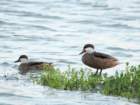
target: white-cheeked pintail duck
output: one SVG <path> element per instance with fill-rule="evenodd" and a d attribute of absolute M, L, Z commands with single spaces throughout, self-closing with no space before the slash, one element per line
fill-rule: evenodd
<path fill-rule="evenodd" d="M 17 59 L 19 60 L 15 61 L 15 63 L 20 62 L 21 62 L 21 63 L 18 68 L 19 69 L 21 74 L 26 74 L 28 71 L 33 70 L 43 70 L 45 65 L 50 66 L 52 66 L 52 63 L 42 62 L 29 61 L 27 55 L 22 55 Z"/>
<path fill-rule="evenodd" d="M 114 57 L 110 56 L 110 55 L 94 51 L 94 45 L 92 44 L 86 44 L 83 48 L 82 52 L 79 54 L 83 54 L 82 58 L 82 62 L 86 65 L 93 68 L 97 69 L 95 75 L 98 74 L 98 70 L 100 70 L 100 76 L 101 74 L 103 69 L 111 68 L 119 64 L 118 60 Z"/>

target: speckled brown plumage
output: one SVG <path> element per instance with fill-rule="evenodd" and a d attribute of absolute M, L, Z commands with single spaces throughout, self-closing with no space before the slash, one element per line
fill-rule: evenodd
<path fill-rule="evenodd" d="M 29 71 L 31 70 L 35 70 L 39 71 L 44 69 L 44 67 L 48 66 L 49 67 L 53 67 L 52 63 L 42 62 L 33 62 L 28 60 L 28 56 L 26 55 L 22 55 L 18 58 L 19 59 L 15 61 L 15 63 L 20 62 L 21 63 L 18 68 L 19 69 L 21 74 L 25 74 Z"/>
<path fill-rule="evenodd" d="M 95 53 L 89 54 L 87 53 L 83 55 L 82 59 L 83 63 L 91 67 L 98 69 L 105 69 L 113 67 L 117 65 L 118 64 L 118 60 L 115 58 L 109 55 L 97 52 L 93 52 Z"/>
<path fill-rule="evenodd" d="M 86 44 L 83 48 L 82 52 L 79 54 L 82 54 L 83 52 L 82 61 L 83 63 L 88 66 L 93 68 L 97 69 L 96 73 L 95 74 L 99 73 L 98 72 L 99 69 L 100 71 L 100 76 L 103 69 L 105 69 L 113 67 L 119 64 L 117 59 L 116 58 L 104 53 L 96 52 L 94 50 L 94 46 L 91 44 Z"/>
<path fill-rule="evenodd" d="M 21 74 L 25 74 L 29 71 L 31 70 L 35 70 L 39 71 L 44 69 L 44 66 L 52 66 L 52 64 L 51 63 L 37 62 L 30 62 L 26 63 L 21 63 L 18 68 L 19 69 Z"/>

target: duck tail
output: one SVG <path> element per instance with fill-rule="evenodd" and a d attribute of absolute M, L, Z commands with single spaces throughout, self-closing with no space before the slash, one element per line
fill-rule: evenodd
<path fill-rule="evenodd" d="M 121 62 L 119 61 L 116 63 L 121 64 L 125 64 L 125 62 Z"/>

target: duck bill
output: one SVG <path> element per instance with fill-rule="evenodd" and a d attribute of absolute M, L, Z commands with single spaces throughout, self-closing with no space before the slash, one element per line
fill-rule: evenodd
<path fill-rule="evenodd" d="M 19 59 L 13 62 L 16 62 L 14 63 L 20 62 Z"/>
<path fill-rule="evenodd" d="M 83 51 L 79 53 L 79 55 L 83 54 L 85 51 L 83 49 Z"/>

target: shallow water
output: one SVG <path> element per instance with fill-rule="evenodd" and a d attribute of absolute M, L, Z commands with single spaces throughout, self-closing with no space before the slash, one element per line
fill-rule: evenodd
<path fill-rule="evenodd" d="M 123 63 L 127 62 L 128 61 L 132 64 L 139 64 L 140 60 L 140 31 L 139 33 L 140 27 L 140 0 L 0 0 L 0 59 L 1 57 L 0 66 L 0 105 L 72 105 L 70 104 L 79 105 L 131 105 L 136 104 L 125 99 L 123 99 L 118 97 L 104 96 L 98 93 L 76 92 L 64 91 L 52 89 L 32 84 L 32 83 L 27 76 L 21 76 L 18 72 L 16 64 L 12 63 L 22 54 L 26 54 L 33 59 L 36 59 L 45 61 L 52 62 L 58 67 L 62 68 L 66 68 L 69 63 L 74 67 L 85 67 L 81 62 L 81 58 L 78 54 L 82 49 L 83 45 L 86 43 L 94 43 L 97 51 L 100 51 L 108 53 L 116 57 Z M 113 75 L 116 69 L 124 68 L 124 63 L 114 68 L 103 72 Z"/>

